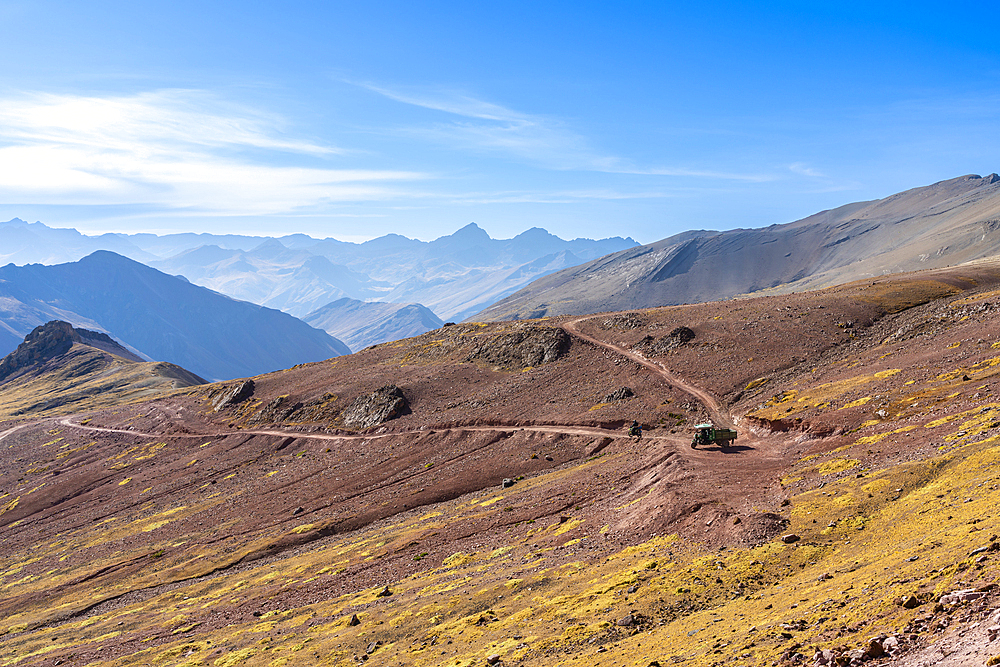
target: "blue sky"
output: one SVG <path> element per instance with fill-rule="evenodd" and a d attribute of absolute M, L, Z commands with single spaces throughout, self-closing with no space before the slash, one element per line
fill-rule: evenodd
<path fill-rule="evenodd" d="M 943 3 L 669 2 L 141 2 L 0 1 L 0 221 L 15 217 L 86 231 L 202 231 L 277 235 L 296 232 L 355 241 L 392 232 L 429 240 L 475 221 L 497 239 L 540 225 L 565 238 L 628 235 L 645 244 L 687 229 L 725 229 L 788 222 L 818 211 L 970 173 L 1000 172 L 1000 42 L 996 17 L 984 4 L 947 9 Z"/>

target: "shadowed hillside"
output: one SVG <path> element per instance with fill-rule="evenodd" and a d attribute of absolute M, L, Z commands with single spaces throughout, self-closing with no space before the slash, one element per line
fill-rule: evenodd
<path fill-rule="evenodd" d="M 191 665 L 560 665 L 982 664 L 1000 649 L 990 643 L 1000 529 L 995 500 L 1000 432 L 1000 346 L 994 322 L 1000 303 L 1000 264 L 984 264 L 885 277 L 813 292 L 539 321 L 456 325 L 354 354 L 241 381 L 213 384 L 152 401 L 74 416 L 0 425 L 0 582 L 0 659 L 4 664 Z M 693 423 L 734 424 L 740 434 L 732 446 L 690 445 Z M 641 442 L 624 434 L 633 418 L 645 426 Z"/>
<path fill-rule="evenodd" d="M 36 264 L 20 267 L 9 265 L 0 268 L 0 314 L 8 328 L 24 335 L 37 325 L 55 318 L 93 329 L 103 329 L 149 358 L 178 364 L 206 377 L 218 379 L 247 376 L 348 353 L 346 346 L 324 332 L 311 327 L 285 313 L 229 298 L 107 251 L 98 251 L 75 263 L 46 266 Z"/>

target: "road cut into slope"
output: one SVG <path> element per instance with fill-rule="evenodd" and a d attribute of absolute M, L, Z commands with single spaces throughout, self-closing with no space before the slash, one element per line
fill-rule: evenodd
<path fill-rule="evenodd" d="M 576 326 L 579 322 L 592 319 L 596 316 L 587 316 L 568 321 L 562 325 L 567 332 L 582 339 L 631 359 L 699 400 L 706 408 L 712 416 L 713 421 L 716 425 L 728 428 L 735 428 L 731 415 L 724 411 L 716 398 L 706 391 L 687 382 L 673 373 L 659 362 L 649 359 L 634 351 L 609 342 L 600 340 L 583 332 Z"/>

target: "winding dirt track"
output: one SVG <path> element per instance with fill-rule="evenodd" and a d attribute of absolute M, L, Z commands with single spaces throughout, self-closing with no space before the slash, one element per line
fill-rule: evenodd
<path fill-rule="evenodd" d="M 15 432 L 20 429 L 30 425 L 35 422 L 28 422 L 11 428 L 0 433 L 0 442 L 9 435 Z"/>
<path fill-rule="evenodd" d="M 636 352 L 596 338 L 579 330 L 577 324 L 594 316 L 584 316 L 565 323 L 561 326 L 571 335 L 630 359 L 696 398 L 707 408 L 716 424 L 734 428 L 732 417 L 724 411 L 718 400 L 706 391 L 687 382 L 674 374 L 661 363 L 647 358 Z M 396 431 L 378 434 L 321 434 L 267 429 L 255 430 L 233 430 L 193 434 L 160 434 L 85 425 L 73 422 L 69 416 L 58 421 L 61 426 L 90 432 L 119 434 L 137 437 L 158 438 L 162 437 L 187 438 L 222 437 L 241 434 L 299 438 L 326 441 L 343 441 L 379 439 L 423 432 L 427 430 Z M 512 429 L 548 433 L 620 438 L 625 436 L 621 431 L 590 427 L 553 424 L 549 425 L 515 426 L 465 426 L 446 429 L 432 429 L 438 431 L 464 431 L 487 432 L 508 431 Z M 0 440 L 20 429 L 29 426 L 31 422 L 19 425 L 0 433 Z M 651 436 L 657 440 L 683 440 L 675 436 Z"/>
<path fill-rule="evenodd" d="M 493 432 L 520 430 L 549 433 L 605 437 L 626 437 L 621 431 L 580 426 L 548 425 L 516 426 L 461 426 L 450 428 L 439 428 L 389 432 L 378 434 L 320 434 L 266 429 L 258 430 L 245 429 L 195 434 L 159 434 L 128 430 L 92 426 L 76 423 L 67 417 L 59 420 L 59 424 L 66 427 L 92 432 L 121 434 L 138 437 L 161 438 L 192 438 L 199 439 L 208 437 L 217 438 L 235 435 L 259 435 L 328 441 L 359 440 L 369 440 L 396 437 L 402 435 L 433 432 L 460 431 Z M 0 434 L 0 439 L 21 426 Z"/>
<path fill-rule="evenodd" d="M 724 411 L 718 401 L 709 393 L 688 383 L 675 375 L 660 363 L 646 358 L 638 353 L 608 342 L 602 341 L 580 331 L 576 325 L 580 322 L 593 318 L 593 316 L 586 316 L 564 323 L 563 328 L 572 335 L 631 359 L 665 379 L 669 383 L 674 385 L 698 399 L 709 411 L 715 424 L 729 428 L 735 428 L 731 415 Z"/>

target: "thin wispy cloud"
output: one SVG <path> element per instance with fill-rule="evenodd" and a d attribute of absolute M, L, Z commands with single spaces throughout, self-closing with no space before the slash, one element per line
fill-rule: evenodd
<path fill-rule="evenodd" d="M 583 169 L 600 171 L 600 161 L 607 159 L 591 150 L 585 138 L 571 131 L 554 119 L 518 112 L 505 107 L 451 91 L 399 91 L 371 84 L 362 84 L 362 87 L 397 102 L 444 113 L 458 118 L 446 122 L 420 126 L 410 126 L 402 131 L 407 135 L 438 144 L 449 145 L 464 152 L 490 152 L 512 156 L 538 164 L 546 168 L 560 170 Z"/>
<path fill-rule="evenodd" d="M 645 168 L 620 166 L 615 168 L 609 167 L 604 170 L 609 173 L 619 173 L 623 174 L 686 177 L 704 179 L 717 179 L 758 183 L 768 182 L 779 180 L 778 175 L 762 173 L 743 173 L 707 170 L 676 168 Z"/>
<path fill-rule="evenodd" d="M 852 179 L 846 179 L 832 176 L 803 162 L 798 162 L 788 165 L 788 170 L 795 175 L 804 177 L 809 180 L 805 182 L 805 191 L 813 193 L 822 193 L 845 192 L 860 189 L 864 184 Z"/>
<path fill-rule="evenodd" d="M 495 104 L 476 99 L 470 96 L 454 92 L 440 92 L 435 95 L 425 92 L 403 92 L 368 83 L 358 85 L 393 100 L 407 104 L 466 117 L 500 121 L 534 122 L 531 116 L 519 113 Z"/>
<path fill-rule="evenodd" d="M 287 135 L 282 118 L 229 104 L 201 91 L 169 90 L 126 96 L 104 97 L 38 94 L 0 100 L 0 196 L 9 201 L 31 201 L 43 197 L 48 203 L 78 205 L 151 204 L 181 211 L 196 211 L 227 215 L 283 213 L 331 202 L 387 199 L 398 195 L 395 183 L 425 178 L 423 174 L 398 170 L 333 169 L 293 165 L 341 155 L 342 149 Z M 282 154 L 283 165 L 273 165 L 259 156 Z"/>
<path fill-rule="evenodd" d="M 802 162 L 792 163 L 788 168 L 791 172 L 796 174 L 813 178 L 822 178 L 826 175 Z"/>
<path fill-rule="evenodd" d="M 394 101 L 459 117 L 447 122 L 406 128 L 405 132 L 422 139 L 468 151 L 487 151 L 516 157 L 556 170 L 577 170 L 616 174 L 721 179 L 754 182 L 778 180 L 776 175 L 757 173 L 742 174 L 724 171 L 655 166 L 642 168 L 626 158 L 604 154 L 592 147 L 587 138 L 569 128 L 559 120 L 543 116 L 524 113 L 453 91 L 402 91 L 368 83 L 357 85 Z"/>

